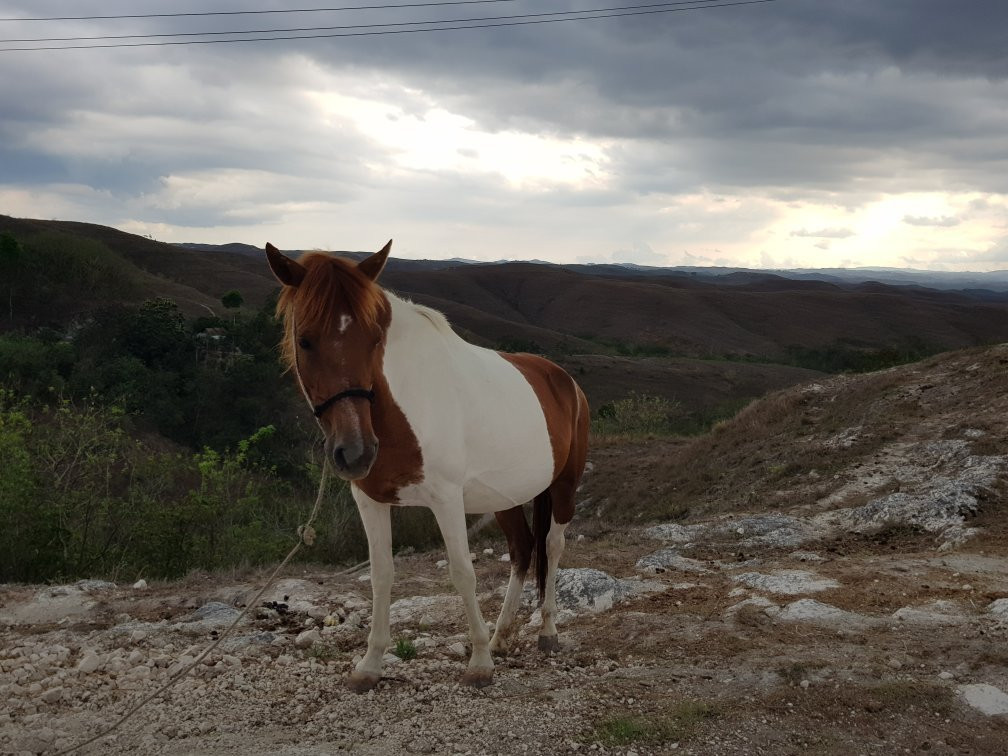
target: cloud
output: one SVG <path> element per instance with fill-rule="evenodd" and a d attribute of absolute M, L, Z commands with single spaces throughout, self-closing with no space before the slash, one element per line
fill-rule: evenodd
<path fill-rule="evenodd" d="M 656 252 L 650 245 L 642 241 L 635 241 L 627 248 L 623 248 L 613 251 L 610 255 L 578 256 L 577 261 L 581 263 L 625 263 L 652 266 L 666 266 L 670 263 L 668 255 Z"/>
<path fill-rule="evenodd" d="M 936 227 L 951 227 L 960 224 L 960 219 L 954 216 L 939 216 L 935 217 L 925 216 L 915 216 L 905 215 L 902 222 L 913 226 Z"/>
<path fill-rule="evenodd" d="M 796 237 L 804 237 L 830 239 L 841 239 L 848 238 L 855 235 L 854 231 L 848 228 L 834 227 L 836 228 L 807 229 L 802 228 L 791 231 L 791 236 Z"/>
<path fill-rule="evenodd" d="M 552 25 L 291 42 L 6 54 L 0 85 L 0 208 L 48 218 L 74 212 L 79 219 L 156 229 L 160 238 L 259 241 L 266 227 L 287 247 L 370 246 L 387 231 L 416 256 L 525 257 L 657 262 L 665 250 L 723 263 L 758 265 L 762 249 L 798 262 L 845 260 L 856 234 L 859 258 L 938 258 L 917 229 L 942 228 L 942 245 L 984 252 L 992 217 L 1008 195 L 1008 91 L 1003 48 L 1008 6 L 1003 0 L 973 0 L 970 13 L 950 11 L 947 0 L 846 0 L 842 3 L 792 2 Z M 490 13 L 427 8 L 245 19 L 155 19 L 93 23 L 86 33 L 155 33 L 262 26 L 374 23 Z M 897 216 L 863 219 L 881 199 L 928 192 L 962 200 L 905 206 Z M 0 0 L 2 16 L 38 15 L 37 4 Z M 81 34 L 82 23 L 46 25 L 50 37 Z M 42 25 L 21 24 L 4 31 L 8 37 L 37 36 Z M 519 0 L 507 12 L 541 12 L 540 3 Z M 205 10 L 205 4 L 179 0 L 172 11 Z M 269 9 L 268 0 L 249 0 L 242 7 Z"/>

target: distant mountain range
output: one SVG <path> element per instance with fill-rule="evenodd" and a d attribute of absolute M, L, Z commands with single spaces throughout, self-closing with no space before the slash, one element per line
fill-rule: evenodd
<path fill-rule="evenodd" d="M 895 287 L 919 287 L 947 291 L 961 291 L 979 299 L 1008 302 L 1008 270 L 985 272 L 957 272 L 879 267 L 833 268 L 759 269 L 737 267 L 671 266 L 667 267 L 647 266 L 630 263 L 561 264 L 540 260 L 519 261 L 505 260 L 486 262 L 460 258 L 445 259 L 394 259 L 394 267 L 404 270 L 442 270 L 463 266 L 507 265 L 521 262 L 560 268 L 595 276 L 626 278 L 681 276 L 718 285 L 744 285 L 763 284 L 772 285 L 776 281 L 815 281 L 847 287 L 873 282 Z M 263 254 L 262 248 L 240 243 L 219 245 L 196 243 L 182 243 L 175 245 L 185 249 L 204 252 L 224 252 L 259 257 Z M 368 253 L 343 251 L 337 253 L 358 259 Z"/>
<path fill-rule="evenodd" d="M 932 351 L 1008 340 L 1008 272 L 971 275 L 886 269 L 767 271 L 725 268 L 653 268 L 631 265 L 561 265 L 538 262 L 480 262 L 461 260 L 414 260 L 395 258 L 384 273 L 381 283 L 404 295 L 445 312 L 456 327 L 478 343 L 552 352 L 628 354 L 652 353 L 697 358 L 723 357 L 779 361 L 797 349 L 847 349 L 872 350 L 910 347 Z M 168 244 L 98 225 L 75 222 L 22 219 L 0 216 L 0 230 L 20 236 L 59 233 L 96 241 L 108 248 L 136 281 L 129 299 L 169 296 L 190 316 L 221 311 L 220 297 L 230 289 L 239 290 L 248 306 L 259 307 L 278 289 L 259 249 L 250 245 Z M 81 291 L 80 313 L 96 305 Z M 40 310 L 27 323 L 43 324 L 48 314 Z M 337 253 L 360 258 L 365 252 Z"/>

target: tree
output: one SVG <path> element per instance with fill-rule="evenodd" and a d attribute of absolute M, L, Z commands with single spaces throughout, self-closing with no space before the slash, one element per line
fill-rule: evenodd
<path fill-rule="evenodd" d="M 13 300 L 15 289 L 15 281 L 22 257 L 22 248 L 20 242 L 9 232 L 2 232 L 0 236 L 0 274 L 8 281 L 9 317 L 13 322 Z"/>
<path fill-rule="evenodd" d="M 221 301 L 224 307 L 230 309 L 238 309 L 243 303 L 243 298 L 239 291 L 235 290 L 230 290 L 222 296 Z"/>

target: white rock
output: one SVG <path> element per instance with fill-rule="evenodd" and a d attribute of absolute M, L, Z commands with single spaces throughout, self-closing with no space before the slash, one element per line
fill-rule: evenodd
<path fill-rule="evenodd" d="M 971 684 L 958 686 L 957 691 L 963 698 L 968 705 L 986 715 L 993 716 L 1008 714 L 1008 695 L 995 686 L 987 684 Z"/>
<path fill-rule="evenodd" d="M 992 615 L 1008 620 L 1008 598 L 1000 598 L 990 603 L 987 608 L 987 612 Z"/>
<path fill-rule="evenodd" d="M 705 573 L 709 571 L 703 563 L 697 560 L 681 556 L 676 547 L 667 547 L 639 559 L 636 564 L 636 570 L 652 573 L 661 573 L 672 570 L 688 572 Z"/>
<path fill-rule="evenodd" d="M 294 642 L 295 647 L 299 649 L 308 649 L 316 642 L 322 640 L 318 630 L 314 628 L 313 629 L 302 631 L 296 638 Z"/>
<path fill-rule="evenodd" d="M 64 692 L 62 687 L 55 687 L 47 690 L 41 694 L 41 699 L 45 702 L 51 704 L 60 701 L 63 697 Z"/>
<path fill-rule="evenodd" d="M 792 595 L 815 592 L 839 587 L 839 583 L 829 578 L 823 578 L 809 571 L 803 570 L 779 570 L 769 574 L 750 572 L 740 574 L 733 577 L 736 582 L 740 582 L 752 588 L 777 594 Z"/>
<path fill-rule="evenodd" d="M 466 645 L 461 642 L 455 642 L 448 645 L 447 650 L 451 653 L 457 656 L 465 656 L 467 652 Z"/>
<path fill-rule="evenodd" d="M 360 576 L 356 579 L 360 582 L 370 582 L 371 578 L 370 573 L 365 573 Z"/>
<path fill-rule="evenodd" d="M 443 624 L 445 617 L 461 617 L 464 612 L 464 607 L 461 597 L 456 594 L 441 594 L 443 595 L 409 597 L 397 600 L 390 607 L 390 624 L 398 624 L 406 622 L 424 625 L 430 625 Z"/>
<path fill-rule="evenodd" d="M 77 666 L 77 670 L 83 673 L 88 674 L 95 672 L 102 664 L 102 660 L 97 654 L 92 651 L 85 652 Z"/>
<path fill-rule="evenodd" d="M 966 616 L 962 614 L 958 605 L 954 602 L 943 600 L 938 600 L 919 607 L 904 607 L 895 611 L 892 615 L 893 619 L 910 624 L 927 625 L 950 626 L 961 624 L 967 620 Z"/>
<path fill-rule="evenodd" d="M 132 588 L 138 590 L 146 590 L 148 585 L 145 579 L 140 579 L 133 584 Z"/>
<path fill-rule="evenodd" d="M 442 560 L 438 560 L 436 563 L 436 568 L 439 569 L 443 569 L 447 567 L 448 565 L 448 561 L 443 559 Z"/>
<path fill-rule="evenodd" d="M 234 607 L 218 601 L 210 601 L 194 611 L 192 617 L 199 622 L 192 624 L 200 628 L 220 628 L 231 624 L 241 611 Z"/>
<path fill-rule="evenodd" d="M 500 562 L 504 562 L 507 563 L 511 561 L 510 555 L 508 554 L 502 554 L 499 559 Z"/>
<path fill-rule="evenodd" d="M 494 550 L 491 548 L 485 548 L 482 553 L 486 556 L 491 556 L 494 554 Z"/>
<path fill-rule="evenodd" d="M 778 620 L 792 622 L 805 622 L 837 629 L 847 628 L 854 629 L 863 629 L 874 623 L 871 618 L 851 612 L 811 599 L 800 599 L 785 606 L 777 616 Z"/>

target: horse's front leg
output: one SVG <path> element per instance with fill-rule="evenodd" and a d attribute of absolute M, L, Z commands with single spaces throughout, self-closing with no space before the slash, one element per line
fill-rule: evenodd
<path fill-rule="evenodd" d="M 489 649 L 489 632 L 476 600 L 476 580 L 469 549 L 462 498 L 460 491 L 456 499 L 432 508 L 443 537 L 449 562 L 449 568 L 452 580 L 463 601 L 469 626 L 472 651 L 468 667 L 462 678 L 463 684 L 484 687 L 492 682 L 494 666 Z"/>
<path fill-rule="evenodd" d="M 376 502 L 354 487 L 353 493 L 365 530 L 368 541 L 373 602 L 367 652 L 348 679 L 348 686 L 353 692 L 362 693 L 374 688 L 381 679 L 384 654 L 391 642 L 389 610 L 391 589 L 394 573 L 392 550 L 390 505 Z"/>

